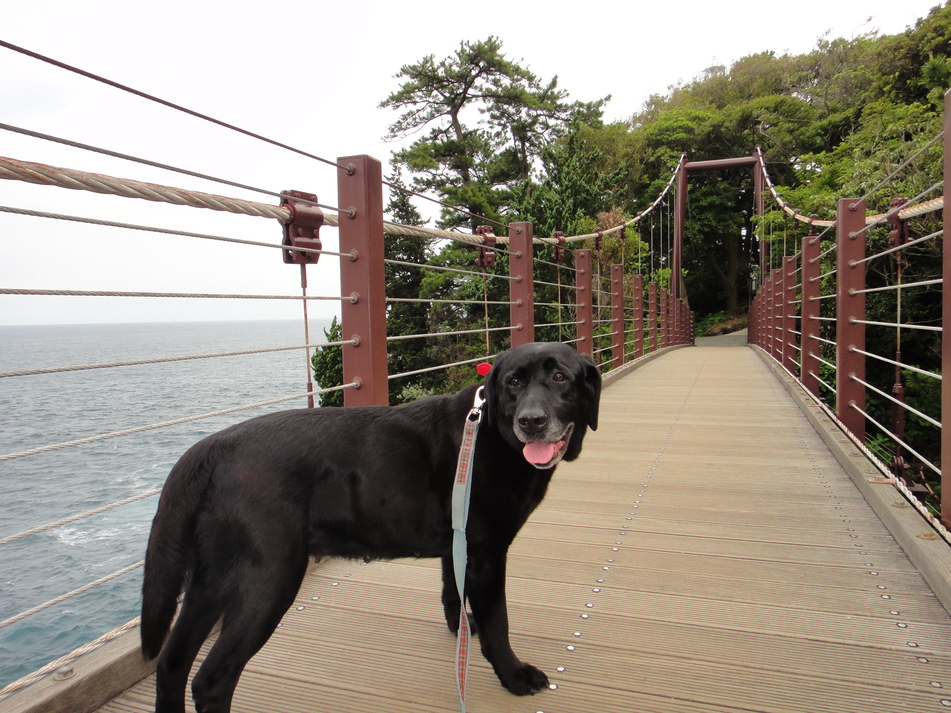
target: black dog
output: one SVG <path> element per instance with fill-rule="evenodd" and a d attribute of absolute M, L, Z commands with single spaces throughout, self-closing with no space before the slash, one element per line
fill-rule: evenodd
<path fill-rule="evenodd" d="M 193 680 L 192 691 L 199 713 L 227 712 L 241 672 L 253 655 L 264 645 L 295 598 L 311 555 L 355 558 L 442 557 L 444 611 L 450 630 L 457 631 L 460 605 L 452 571 L 450 499 L 463 429 L 477 386 L 467 387 L 455 395 L 429 398 L 397 407 L 322 408 L 285 411 L 252 419 L 207 437 L 188 450 L 170 472 L 153 522 L 145 562 L 141 631 L 143 656 L 149 660 L 159 655 L 175 614 L 178 595 L 185 589 L 182 607 L 157 666 L 157 713 L 184 712 L 186 680 L 198 650 L 219 618 L 223 621 L 218 639 Z M 596 429 L 602 379 L 593 362 L 564 344 L 532 343 L 500 354 L 485 383 L 485 415 L 476 442 L 467 533 L 468 553 L 466 591 L 483 652 L 505 688 L 517 695 L 533 694 L 549 684 L 544 672 L 519 660 L 510 647 L 504 587 L 507 547 L 543 497 L 558 461 L 578 457 L 587 426 Z"/>

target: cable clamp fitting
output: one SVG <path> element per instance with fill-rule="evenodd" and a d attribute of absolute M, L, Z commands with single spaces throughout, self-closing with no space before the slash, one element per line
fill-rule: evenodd
<path fill-rule="evenodd" d="M 322 246 L 319 236 L 319 230 L 323 223 L 324 216 L 317 204 L 317 195 L 296 191 L 283 191 L 281 206 L 288 208 L 290 215 L 288 222 L 283 226 L 283 245 L 291 249 L 282 250 L 283 261 L 287 264 L 316 264 L 320 256 L 320 252 L 310 252 L 310 250 L 321 250 Z M 308 252 L 302 252 L 299 248 L 304 248 Z"/>

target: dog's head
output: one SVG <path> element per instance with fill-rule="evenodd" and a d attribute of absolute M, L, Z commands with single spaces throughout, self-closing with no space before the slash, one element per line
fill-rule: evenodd
<path fill-rule="evenodd" d="M 498 430 L 509 445 L 522 452 L 523 457 L 537 469 L 551 469 L 563 459 L 572 460 L 579 455 L 586 428 L 597 429 L 601 384 L 600 373 L 591 359 L 560 343 L 529 343 L 506 351 L 497 358 L 488 376 L 485 387 L 487 423 Z"/>

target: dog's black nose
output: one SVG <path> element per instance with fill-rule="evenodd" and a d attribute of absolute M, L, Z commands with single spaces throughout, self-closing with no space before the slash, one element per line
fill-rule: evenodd
<path fill-rule="evenodd" d="M 537 410 L 526 410 L 519 414 L 517 418 L 518 424 L 525 432 L 533 435 L 541 432 L 548 426 L 548 416 L 543 411 Z"/>

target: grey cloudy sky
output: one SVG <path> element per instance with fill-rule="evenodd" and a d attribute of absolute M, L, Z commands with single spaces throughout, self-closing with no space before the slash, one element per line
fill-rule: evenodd
<path fill-rule="evenodd" d="M 399 67 L 429 54 L 444 58 L 465 42 L 500 36 L 504 52 L 546 80 L 555 75 L 573 99 L 590 100 L 611 94 L 606 119 L 628 119 L 654 93 L 755 52 L 807 53 L 822 35 L 850 38 L 876 29 L 881 35 L 899 33 L 936 4 L 934 0 L 806 0 L 769 6 L 760 0 L 552 3 L 488 0 L 477 3 L 433 2 L 210 2 L 174 0 L 147 5 L 111 0 L 0 0 L 2 39 L 323 157 L 369 154 L 386 163 L 394 146 L 381 141 L 394 114 L 376 106 L 396 86 Z M 322 202 L 335 204 L 336 176 L 332 167 L 282 151 L 0 47 L 0 122 L 272 190 L 294 189 L 317 193 Z M 279 251 L 0 214 L 0 287 L 121 291 L 298 294 L 298 270 L 282 263 Z M 0 295 L 0 324 L 63 323 L 300 317 L 299 302 L 31 297 Z M 277 222 L 0 180 L 0 205 L 280 243 Z M 276 203 L 275 199 L 0 130 L 0 156 Z M 339 294 L 336 261 L 326 256 L 308 272 L 311 294 Z M 326 317 L 338 310 L 334 303 L 318 303 L 311 315 Z M 335 230 L 323 229 L 325 247 L 335 247 Z"/>

